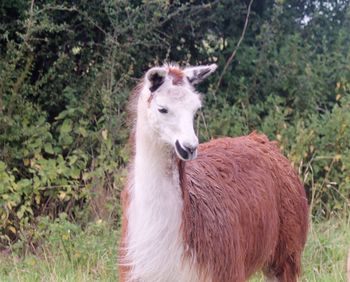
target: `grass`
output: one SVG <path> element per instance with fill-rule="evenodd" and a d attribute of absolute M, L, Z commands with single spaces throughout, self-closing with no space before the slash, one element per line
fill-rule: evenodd
<path fill-rule="evenodd" d="M 348 216 L 347 218 L 339 219 L 334 218 L 325 222 L 311 225 L 308 242 L 307 245 L 303 260 L 304 274 L 302 281 L 333 282 L 347 281 L 346 274 L 346 266 L 348 250 L 350 246 L 350 221 Z"/>
<path fill-rule="evenodd" d="M 64 220 L 60 220 L 53 223 L 48 223 L 42 236 L 45 240 L 38 249 L 36 254 L 19 255 L 24 246 L 14 245 L 10 254 L 3 254 L 0 258 L 0 281 L 89 281 L 118 281 L 117 266 L 117 231 L 112 229 L 109 225 L 99 222 L 90 225 L 83 229 Z M 324 222 L 311 224 L 308 241 L 304 256 L 303 263 L 304 273 L 301 281 L 334 282 L 346 281 L 346 261 L 347 251 L 350 244 L 350 218 L 334 218 Z M 250 281 L 264 281 L 259 275 Z"/>
<path fill-rule="evenodd" d="M 301 281 L 306 282 L 347 282 L 346 266 L 348 250 L 350 246 L 350 217 L 338 218 L 334 217 L 332 219 L 318 223 L 311 223 L 306 248 L 303 257 L 303 272 Z M 260 275 L 258 275 L 252 279 L 251 282 L 261 282 L 265 280 Z"/>
<path fill-rule="evenodd" d="M 79 226 L 72 224 L 65 220 L 59 220 L 54 223 L 46 225 L 44 234 L 41 234 L 45 241 L 41 243 L 41 247 L 36 249 L 36 254 L 18 255 L 23 252 L 23 246 L 17 244 L 12 247 L 12 252 L 6 255 L 0 256 L 0 282 L 26 281 L 30 282 L 45 281 L 72 281 L 76 282 L 83 281 L 118 281 L 117 266 L 117 248 L 118 232 L 105 223 L 100 221 L 89 225 L 82 230 Z"/>

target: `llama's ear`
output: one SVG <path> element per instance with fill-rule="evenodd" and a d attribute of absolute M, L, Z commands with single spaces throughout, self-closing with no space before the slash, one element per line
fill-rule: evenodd
<path fill-rule="evenodd" d="M 145 77 L 147 81 L 148 81 L 150 86 L 149 89 L 152 92 L 156 91 L 160 86 L 164 83 L 165 79 L 167 73 L 165 69 L 160 67 L 156 67 L 152 68 L 147 72 Z"/>
<path fill-rule="evenodd" d="M 209 65 L 201 66 L 189 67 L 185 68 L 184 71 L 189 82 L 194 85 L 199 83 L 207 77 L 217 69 L 217 65 L 216 64 L 213 64 Z"/>

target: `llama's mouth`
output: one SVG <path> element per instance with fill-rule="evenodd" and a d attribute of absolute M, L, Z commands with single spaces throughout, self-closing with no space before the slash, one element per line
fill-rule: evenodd
<path fill-rule="evenodd" d="M 175 145 L 175 149 L 176 153 L 181 160 L 186 161 L 191 160 L 196 158 L 197 154 L 197 150 L 195 149 L 190 148 L 181 146 L 179 141 L 177 140 L 176 139 Z"/>

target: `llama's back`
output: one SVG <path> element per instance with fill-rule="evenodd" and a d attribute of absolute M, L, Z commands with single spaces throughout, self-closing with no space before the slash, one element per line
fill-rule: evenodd
<path fill-rule="evenodd" d="M 218 139 L 200 145 L 197 159 L 182 165 L 184 170 L 182 185 L 184 197 L 184 217 L 183 228 L 185 244 L 189 247 L 187 255 L 195 254 L 197 263 L 203 275 L 208 274 L 213 277 L 213 281 L 243 281 L 258 269 L 263 269 L 268 274 L 283 278 L 285 268 L 282 264 L 289 259 L 300 260 L 300 255 L 306 240 L 308 217 L 307 202 L 303 186 L 289 162 L 279 151 L 276 145 L 268 140 L 266 136 L 253 133 L 248 136 Z M 300 270 L 300 261 L 289 269 L 298 274 Z M 245 266 L 244 270 L 237 266 Z"/>

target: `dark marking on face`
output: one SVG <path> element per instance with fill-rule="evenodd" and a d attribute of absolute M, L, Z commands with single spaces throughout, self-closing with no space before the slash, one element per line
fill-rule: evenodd
<path fill-rule="evenodd" d="M 152 92 L 156 91 L 164 82 L 164 77 L 159 75 L 158 73 L 153 73 L 155 74 L 152 74 L 150 78 L 151 85 L 152 86 L 148 89 Z"/>

